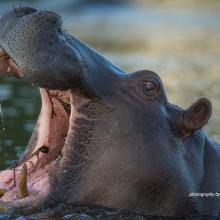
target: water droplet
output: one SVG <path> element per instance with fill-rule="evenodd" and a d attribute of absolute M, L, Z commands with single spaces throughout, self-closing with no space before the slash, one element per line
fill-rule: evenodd
<path fill-rule="evenodd" d="M 4 131 L 7 129 L 5 127 L 3 114 L 2 107 L 2 101 L 3 101 L 1 96 L 0 101 L 0 114 L 2 125 L 2 130 L 0 131 Z"/>

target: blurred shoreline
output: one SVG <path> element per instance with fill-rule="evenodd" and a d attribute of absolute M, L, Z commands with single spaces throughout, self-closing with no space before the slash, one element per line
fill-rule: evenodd
<path fill-rule="evenodd" d="M 0 11 L 1 13 L 12 8 L 22 6 L 26 6 L 35 7 L 41 9 L 47 9 L 55 11 L 59 13 L 66 13 L 76 11 L 87 8 L 108 7 L 125 7 L 127 6 L 145 8 L 159 9 L 163 8 L 163 10 L 169 9 L 180 10 L 187 10 L 189 9 L 210 11 L 214 12 L 219 13 L 220 5 L 220 0 L 199 0 L 201 1 L 195 0 L 186 0 L 182 1 L 170 0 L 61 0 L 63 1 L 55 0 L 31 0 L 33 1 L 27 0 L 0 0 L 0 6 L 1 4 Z"/>

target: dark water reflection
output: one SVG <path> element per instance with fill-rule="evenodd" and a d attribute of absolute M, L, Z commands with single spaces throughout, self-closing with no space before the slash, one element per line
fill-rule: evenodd
<path fill-rule="evenodd" d="M 0 79 L 0 96 L 3 100 L 1 103 L 3 111 L 3 117 L 4 121 L 5 131 L 2 130 L 3 126 L 0 122 L 0 155 L 1 153 L 0 167 L 2 168 L 9 165 L 11 160 L 16 159 L 16 155 L 24 149 L 28 142 L 28 140 L 33 129 L 36 118 L 39 112 L 39 104 L 40 102 L 38 92 L 38 88 L 34 88 L 29 86 L 31 85 L 26 82 L 18 81 L 10 79 Z"/>
<path fill-rule="evenodd" d="M 206 129 L 210 136 L 220 141 L 220 136 L 219 132 L 220 128 L 220 74 L 220 14 L 218 8 L 208 7 L 201 5 L 189 5 L 185 7 L 157 5 L 138 6 L 133 5 L 107 6 L 74 6 L 74 1 L 65 0 L 61 5 L 60 1 L 43 1 L 26 2 L 25 5 L 32 5 L 39 8 L 58 11 L 64 18 L 65 29 L 73 33 L 78 37 L 105 54 L 109 58 L 115 63 L 129 71 L 134 71 L 140 69 L 150 69 L 160 74 L 164 82 L 170 101 L 185 107 L 189 105 L 199 97 L 204 96 L 210 98 L 213 104 L 213 116 L 209 124 Z M 16 153 L 24 149 L 27 144 L 36 119 L 39 112 L 39 106 L 40 102 L 37 87 L 31 87 L 29 83 L 22 81 L 18 81 L 11 79 L 0 79 L 0 98 L 3 97 L 3 112 L 6 131 L 0 133 L 0 170 L 9 164 L 9 160 L 16 159 Z M 5 1 L 0 1 L 0 13 L 10 7 L 12 3 Z M 0 122 L 0 131 L 2 126 Z"/>

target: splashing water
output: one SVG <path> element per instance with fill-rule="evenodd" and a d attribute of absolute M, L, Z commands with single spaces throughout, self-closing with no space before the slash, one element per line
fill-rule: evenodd
<path fill-rule="evenodd" d="M 0 101 L 0 114 L 2 126 L 2 130 L 0 131 L 5 131 L 6 130 L 5 127 L 3 115 L 2 106 L 2 101 L 3 101 L 1 96 Z"/>

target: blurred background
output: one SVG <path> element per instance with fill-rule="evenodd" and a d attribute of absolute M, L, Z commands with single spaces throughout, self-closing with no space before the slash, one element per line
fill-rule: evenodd
<path fill-rule="evenodd" d="M 142 69 L 149 69 L 159 73 L 164 83 L 170 102 L 174 103 L 186 108 L 199 97 L 204 96 L 208 97 L 213 103 L 213 114 L 209 124 L 205 129 L 210 136 L 220 142 L 220 19 L 220 0 L 186 0 L 182 1 L 172 0 L 70 0 L 46 0 L 12 1 L 0 0 L 0 15 L 17 6 L 30 6 L 57 12 L 63 17 L 64 29 L 73 34 L 102 53 L 116 64 L 130 72 Z M 0 80 L 0 90 L 1 108 L 3 113 L 4 125 L 0 122 L 0 169 L 7 167 L 26 146 L 39 113 L 40 107 L 40 100 L 37 86 L 32 88 L 28 82 L 5 78 Z"/>

